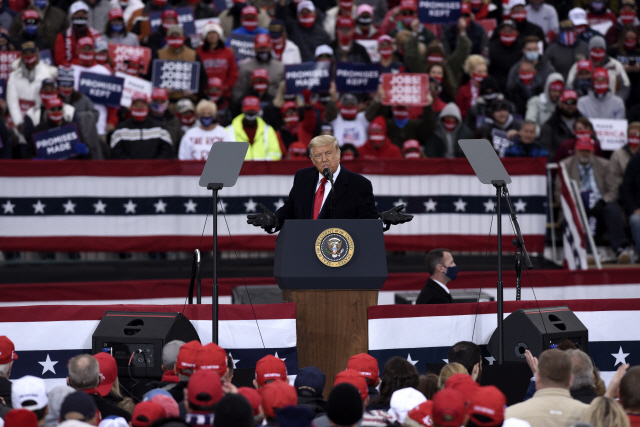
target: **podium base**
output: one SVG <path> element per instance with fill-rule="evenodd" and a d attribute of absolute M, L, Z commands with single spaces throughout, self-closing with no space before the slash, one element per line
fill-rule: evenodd
<path fill-rule="evenodd" d="M 345 370 L 348 360 L 352 355 L 368 352 L 368 307 L 377 305 L 378 295 L 378 290 L 282 290 L 283 302 L 296 303 L 296 318 L 298 362 L 298 367 L 316 366 L 326 374 L 325 399 L 330 394 L 336 374 Z"/>

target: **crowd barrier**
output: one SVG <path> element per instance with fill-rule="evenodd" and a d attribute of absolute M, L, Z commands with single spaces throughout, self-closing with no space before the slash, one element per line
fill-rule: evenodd
<path fill-rule="evenodd" d="M 206 221 L 207 212 L 211 212 L 211 194 L 197 184 L 204 163 L 192 161 L 94 161 L 40 162 L 15 160 L 0 162 L 0 249 L 7 251 L 99 251 L 104 252 L 191 251 L 199 247 L 204 251 L 212 248 L 212 227 L 210 218 Z M 480 183 L 466 159 L 422 159 L 424 160 L 346 161 L 344 167 L 368 177 L 372 181 L 378 212 L 403 203 L 414 220 L 385 233 L 386 250 L 427 250 L 437 247 L 448 247 L 455 251 L 482 251 L 496 249 L 495 229 L 495 188 Z M 220 192 L 218 224 L 220 250 L 274 250 L 276 236 L 246 224 L 246 214 L 259 211 L 258 202 L 275 211 L 287 199 L 296 170 L 312 165 L 307 161 L 283 161 L 279 162 L 248 162 L 244 164 L 237 184 Z M 546 227 L 546 207 L 547 183 L 544 159 L 503 159 L 504 163 L 513 180 L 509 187 L 528 250 L 532 253 L 543 252 Z M 508 220 L 503 221 L 504 245 L 510 247 L 513 230 Z"/>

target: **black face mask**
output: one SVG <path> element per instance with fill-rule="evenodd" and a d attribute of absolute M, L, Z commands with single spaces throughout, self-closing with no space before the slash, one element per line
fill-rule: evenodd
<path fill-rule="evenodd" d="M 74 18 L 76 19 L 72 19 L 72 24 L 77 28 L 82 28 L 86 27 L 88 23 L 88 19 L 84 18 Z"/>
<path fill-rule="evenodd" d="M 566 118 L 572 118 L 576 117 L 578 113 L 577 108 L 575 111 L 571 112 L 569 112 L 563 109 L 560 109 L 561 115 L 562 116 Z"/>
<path fill-rule="evenodd" d="M 271 59 L 271 52 L 258 52 L 260 53 L 256 53 L 256 59 L 260 62 L 266 63 L 267 62 Z"/>
<path fill-rule="evenodd" d="M 357 18 L 356 22 L 361 25 L 368 25 L 372 23 L 373 21 L 372 17 L 364 17 L 362 16 Z"/>

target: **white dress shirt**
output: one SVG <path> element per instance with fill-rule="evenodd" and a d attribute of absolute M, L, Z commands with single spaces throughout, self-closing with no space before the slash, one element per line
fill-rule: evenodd
<path fill-rule="evenodd" d="M 450 294 L 450 292 L 446 285 L 445 285 L 442 283 L 434 279 L 431 279 L 435 282 L 441 287 L 449 294 Z"/>
<path fill-rule="evenodd" d="M 325 188 L 324 195 L 322 203 L 322 205 L 319 212 L 321 211 L 328 196 L 331 190 L 331 184 L 328 180 L 325 184 Z M 319 177 L 317 181 L 316 188 L 314 192 L 314 196 L 317 191 L 324 176 L 319 171 Z M 337 178 L 341 170 L 341 165 L 339 165 L 337 171 L 333 174 L 333 178 L 334 184 L 337 180 Z"/>

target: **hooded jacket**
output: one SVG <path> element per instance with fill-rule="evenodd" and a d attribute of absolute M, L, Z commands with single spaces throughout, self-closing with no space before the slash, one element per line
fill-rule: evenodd
<path fill-rule="evenodd" d="M 23 122 L 23 117 L 29 107 L 23 108 L 27 105 L 32 106 L 38 102 L 39 98 L 39 93 L 43 80 L 49 78 L 54 80 L 57 76 L 58 72 L 57 68 L 48 65 L 41 61 L 36 64 L 32 70 L 28 70 L 19 58 L 18 59 L 11 64 L 12 71 L 9 75 L 6 85 L 6 100 L 8 109 L 15 126 L 20 126 Z"/>
<path fill-rule="evenodd" d="M 461 113 L 459 107 L 454 103 L 448 103 L 439 115 L 434 132 L 428 137 L 424 145 L 424 150 L 427 157 L 462 157 L 465 156 L 457 142 L 461 139 L 468 139 L 472 137 L 472 131 L 463 123 Z M 443 126 L 442 119 L 447 116 L 454 116 L 458 121 L 456 128 L 451 132 L 447 132 Z"/>
<path fill-rule="evenodd" d="M 531 98 L 527 103 L 525 119 L 533 121 L 536 123 L 536 132 L 539 136 L 541 126 L 546 122 L 555 110 L 557 103 L 551 102 L 549 94 L 549 87 L 552 82 L 560 80 L 564 83 L 564 79 L 560 73 L 554 72 L 549 75 L 546 80 L 543 92 L 539 95 Z"/>
<path fill-rule="evenodd" d="M 385 136 L 385 140 L 381 146 L 377 148 L 373 146 L 371 139 L 368 139 L 364 145 L 358 148 L 359 156 L 364 159 L 397 159 L 402 158 L 402 153 L 399 147 L 392 143 L 388 136 Z M 378 116 L 370 123 L 372 124 L 376 123 L 384 129 L 385 135 L 387 134 L 387 128 L 385 120 L 383 116 Z"/>
<path fill-rule="evenodd" d="M 537 64 L 535 66 L 536 73 L 531 86 L 536 93 L 537 94 L 542 92 L 548 76 L 556 71 L 551 63 L 543 57 L 540 57 Z M 509 71 L 507 82 L 507 89 L 512 89 L 516 87 L 520 81 L 519 76 L 519 70 L 520 64 L 525 60 L 524 57 L 522 59 L 513 65 Z"/>
<path fill-rule="evenodd" d="M 624 101 L 629 97 L 631 82 L 621 62 L 606 55 L 605 56 L 601 67 L 607 69 L 608 73 L 610 91 L 619 97 Z M 567 78 L 567 86 L 573 86 L 577 75 L 577 63 L 574 63 L 570 69 Z"/>
<path fill-rule="evenodd" d="M 581 114 L 590 119 L 598 118 L 603 119 L 625 119 L 626 115 L 625 106 L 623 100 L 609 91 L 601 98 L 596 97 L 595 93 L 590 89 L 588 94 L 579 98 L 577 103 L 577 107 Z"/>

